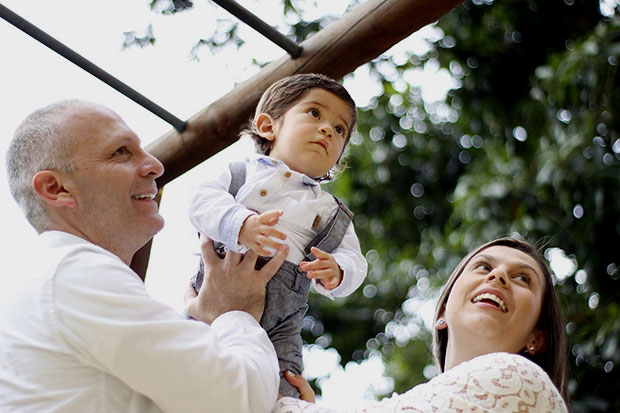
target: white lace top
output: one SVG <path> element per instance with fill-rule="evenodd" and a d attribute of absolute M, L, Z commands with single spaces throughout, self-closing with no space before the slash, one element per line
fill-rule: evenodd
<path fill-rule="evenodd" d="M 378 402 L 371 402 L 364 407 L 346 411 L 364 413 L 393 412 L 560 412 L 568 412 L 562 397 L 548 376 L 538 365 L 519 355 L 504 353 L 491 353 L 467 361 L 400 395 L 395 394 Z M 335 413 L 344 411 L 331 409 L 286 397 L 279 400 L 272 413 Z"/>

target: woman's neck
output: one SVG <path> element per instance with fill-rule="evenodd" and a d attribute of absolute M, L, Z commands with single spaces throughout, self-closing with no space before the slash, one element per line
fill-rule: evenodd
<path fill-rule="evenodd" d="M 449 339 L 446 354 L 444 372 L 454 367 L 455 367 L 463 362 L 471 360 L 476 357 L 501 350 L 494 350 L 489 347 L 488 343 L 484 342 L 470 342 L 464 346 L 451 346 Z"/>

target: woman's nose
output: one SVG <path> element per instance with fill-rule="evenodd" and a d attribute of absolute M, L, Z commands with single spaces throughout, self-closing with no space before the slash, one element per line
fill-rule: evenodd
<path fill-rule="evenodd" d="M 509 285 L 508 282 L 508 278 L 506 272 L 502 269 L 495 268 L 487 275 L 486 280 L 488 282 L 492 282 L 499 283 L 501 286 L 506 287 Z"/>

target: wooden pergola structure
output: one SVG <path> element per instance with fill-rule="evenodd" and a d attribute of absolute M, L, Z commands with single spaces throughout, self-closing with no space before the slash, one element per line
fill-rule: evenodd
<path fill-rule="evenodd" d="M 175 128 L 145 148 L 165 165 L 165 172 L 158 180 L 159 192 L 168 183 L 236 141 L 240 129 L 251 115 L 260 97 L 266 88 L 281 78 L 298 73 L 320 73 L 338 79 L 375 58 L 401 40 L 423 27 L 433 22 L 465 0 L 368 0 L 308 39 L 301 44 L 301 53 L 293 53 L 295 57 L 285 56 L 269 64 L 254 76 L 238 85 L 227 94 L 184 122 L 180 121 L 161 108 L 156 107 L 163 114 L 162 118 L 169 117 Z M 144 279 L 146 273 L 152 240 L 134 255 L 131 267 Z M 137 94 L 140 99 L 148 100 L 116 79 L 111 79 Z M 238 7 L 234 1 L 226 1 L 234 7 Z M 105 77 L 107 73 L 95 67 Z M 70 53 L 70 49 L 60 45 Z M 65 54 L 58 52 L 70 60 Z M 118 87 L 111 85 L 123 93 Z M 84 59 L 77 55 L 78 60 Z M 224 1 L 214 1 L 219 4 Z"/>

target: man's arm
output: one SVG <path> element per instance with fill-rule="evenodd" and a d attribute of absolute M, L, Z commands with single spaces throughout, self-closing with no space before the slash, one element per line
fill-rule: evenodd
<path fill-rule="evenodd" d="M 72 355 L 104 374 L 108 374 L 125 383 L 135 391 L 150 398 L 166 411 L 196 412 L 205 410 L 251 412 L 269 410 L 276 397 L 279 378 L 276 354 L 266 334 L 255 319 L 261 311 L 258 299 L 253 300 L 253 304 L 204 310 L 215 317 L 211 325 L 185 319 L 180 314 L 151 298 L 147 293 L 140 279 L 116 257 L 98 250 L 94 246 L 64 260 L 55 281 L 55 301 L 59 333 L 75 351 Z M 257 271 L 247 273 L 248 263 L 230 263 L 227 273 L 219 274 L 222 282 L 233 276 L 246 280 Z M 260 283 L 251 283 L 258 291 L 246 293 L 258 297 L 268 278 L 267 270 L 258 276 Z M 230 289 L 222 289 L 220 302 L 224 303 Z M 241 310 L 252 311 L 252 315 Z"/>

